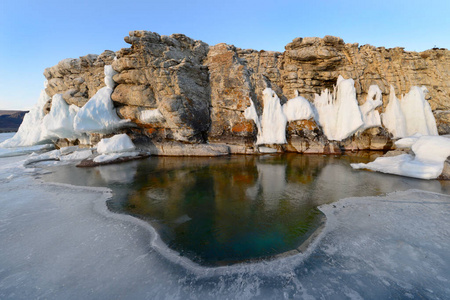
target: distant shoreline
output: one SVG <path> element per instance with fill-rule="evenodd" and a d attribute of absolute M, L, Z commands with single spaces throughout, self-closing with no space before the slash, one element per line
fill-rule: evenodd
<path fill-rule="evenodd" d="M 13 133 L 17 132 L 17 129 L 13 128 L 9 129 L 8 128 L 6 129 L 0 129 L 0 133 Z"/>

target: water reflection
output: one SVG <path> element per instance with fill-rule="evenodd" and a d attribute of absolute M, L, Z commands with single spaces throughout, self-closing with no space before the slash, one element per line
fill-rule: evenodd
<path fill-rule="evenodd" d="M 114 198 L 107 203 L 111 211 L 130 214 L 150 222 L 169 246 L 192 259 L 203 264 L 222 264 L 274 255 L 297 248 L 324 221 L 316 206 L 335 201 L 345 197 L 377 195 L 399 190 L 415 188 L 444 193 L 448 192 L 447 182 L 428 181 L 370 172 L 351 170 L 349 162 L 367 162 L 373 160 L 379 153 L 358 153 L 358 155 L 336 157 L 316 155 L 254 156 L 239 156 L 215 158 L 188 158 L 154 157 L 144 160 L 109 166 L 103 166 L 90 169 L 79 169 L 72 166 L 62 166 L 52 169 L 53 173 L 45 176 L 47 180 L 64 182 L 81 185 L 108 186 L 114 190 Z"/>

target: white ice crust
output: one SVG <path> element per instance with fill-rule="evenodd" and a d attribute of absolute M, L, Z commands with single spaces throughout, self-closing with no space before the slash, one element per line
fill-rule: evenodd
<path fill-rule="evenodd" d="M 97 145 L 97 152 L 101 154 L 107 154 L 124 152 L 133 151 L 135 150 L 135 146 L 128 135 L 126 134 L 119 134 L 109 138 L 105 138 L 100 141 Z"/>
<path fill-rule="evenodd" d="M 366 164 L 362 163 L 350 165 L 355 169 L 369 169 L 374 171 L 422 179 L 435 179 L 442 173 L 445 161 L 450 154 L 450 139 L 446 137 L 436 136 L 421 136 L 413 143 L 411 148 L 415 155 L 406 154 L 390 157 L 379 157 L 374 161 Z"/>

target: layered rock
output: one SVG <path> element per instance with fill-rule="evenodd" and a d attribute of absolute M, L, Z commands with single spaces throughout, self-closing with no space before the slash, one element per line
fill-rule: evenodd
<path fill-rule="evenodd" d="M 270 88 L 275 92 L 283 104 L 298 93 L 312 102 L 315 94 L 327 89 L 332 90 L 339 75 L 354 79 L 357 100 L 362 104 L 371 85 L 378 85 L 382 93 L 383 107 L 377 108 L 381 113 L 388 103 L 389 87 L 393 86 L 397 95 L 407 93 L 412 86 L 426 86 L 429 92 L 427 96 L 437 122 L 440 134 L 450 133 L 450 52 L 445 49 L 434 49 L 421 52 L 407 52 L 402 48 L 387 49 L 368 45 L 346 44 L 341 38 L 329 36 L 322 38 L 297 38 L 287 45 L 285 52 L 245 50 L 224 44 L 211 46 L 179 34 L 164 36 L 145 31 L 132 31 L 124 40 L 132 46 L 115 52 L 107 51 L 98 56 L 89 55 L 75 59 L 67 59 L 45 70 L 44 74 L 48 81 L 46 92 L 50 97 L 60 92 L 67 103 L 82 107 L 104 84 L 103 66 L 110 64 L 117 73 L 113 78 L 117 84 L 111 97 L 121 118 L 129 119 L 138 126 L 126 130 L 136 138 L 153 143 L 225 143 L 229 145 L 232 153 L 254 153 L 257 130 L 254 122 L 245 118 L 244 111 L 252 102 L 260 116 L 263 109 L 263 89 Z M 366 130 L 339 142 L 330 142 L 316 123 L 310 120 L 288 122 L 286 130 L 287 144 L 275 147 L 279 150 L 310 153 L 333 153 L 345 150 L 388 149 L 392 146 L 391 136 L 381 127 Z"/>

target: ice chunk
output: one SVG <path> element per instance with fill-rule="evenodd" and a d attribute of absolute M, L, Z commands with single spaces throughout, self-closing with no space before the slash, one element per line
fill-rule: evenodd
<path fill-rule="evenodd" d="M 450 139 L 445 137 L 435 136 L 421 136 L 412 146 L 412 150 L 416 156 L 406 154 L 390 157 L 378 157 L 375 161 L 365 164 L 361 163 L 357 164 L 350 164 L 355 169 L 365 169 L 404 176 L 425 179 L 435 179 L 442 173 L 445 161 L 450 154 Z"/>
<path fill-rule="evenodd" d="M 150 110 L 145 110 L 141 111 L 139 116 L 139 120 L 145 123 L 151 123 L 160 122 L 164 120 L 164 117 L 158 109 L 148 109 Z"/>
<path fill-rule="evenodd" d="M 368 95 L 364 104 L 360 106 L 360 110 L 362 115 L 362 117 L 364 124 L 361 129 L 364 130 L 369 128 L 381 126 L 381 121 L 379 112 L 375 109 L 382 105 L 382 93 L 380 89 L 377 85 L 371 85 L 369 88 Z"/>
<path fill-rule="evenodd" d="M 333 95 L 327 90 L 323 91 L 320 96 L 317 94 L 315 95 L 314 104 L 317 111 L 316 122 L 319 123 L 328 139 L 340 141 L 352 135 L 353 134 L 364 125 L 356 97 L 356 92 L 353 79 L 345 79 L 341 76 L 339 76 L 337 82 Z"/>
<path fill-rule="evenodd" d="M 55 94 L 52 98 L 52 104 L 50 112 L 43 119 L 43 127 L 44 135 L 45 139 L 50 139 L 65 138 L 74 139 L 81 135 L 75 132 L 74 127 L 74 119 L 79 109 L 77 106 L 73 105 L 69 106 L 63 98 L 61 94 Z"/>
<path fill-rule="evenodd" d="M 51 150 L 53 151 L 46 152 L 42 154 L 32 153 L 23 163 L 24 167 L 25 166 L 29 164 L 42 161 L 55 160 L 59 160 L 60 156 L 61 155 L 60 150 Z"/>
<path fill-rule="evenodd" d="M 120 134 L 114 136 L 110 138 L 105 138 L 100 141 L 97 146 L 97 152 L 101 154 L 106 154 L 124 152 L 131 151 L 135 150 L 135 146 L 128 135 L 124 134 Z"/>
<path fill-rule="evenodd" d="M 275 92 L 271 88 L 266 88 L 263 92 L 263 96 L 264 106 L 263 113 L 261 119 L 261 130 L 258 135 L 257 141 L 257 145 L 264 144 L 286 144 L 286 127 L 287 119 L 283 112 L 279 99 Z"/>
<path fill-rule="evenodd" d="M 7 148 L 29 146 L 51 142 L 48 140 L 44 139 L 43 134 L 42 120 L 44 117 L 44 113 L 43 109 L 45 105 L 51 98 L 46 94 L 45 90 L 42 90 L 39 98 L 36 104 L 24 117 L 23 121 L 18 130 L 16 134 L 11 138 L 1 143 L 0 147 Z M 43 83 L 46 87 L 47 82 Z"/>

